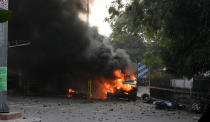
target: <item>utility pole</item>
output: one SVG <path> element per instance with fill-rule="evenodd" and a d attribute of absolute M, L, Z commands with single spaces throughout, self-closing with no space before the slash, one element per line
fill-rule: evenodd
<path fill-rule="evenodd" d="M 8 22 L 3 22 L 5 23 L 0 23 L 0 113 L 9 113 L 9 108 L 7 104 L 7 62 L 8 46 Z M 8 9 L 8 0 L 2 0 L 0 4 L 2 8 L 0 8 L 1 9 Z"/>
<path fill-rule="evenodd" d="M 89 0 L 87 0 L 87 24 L 89 24 Z"/>

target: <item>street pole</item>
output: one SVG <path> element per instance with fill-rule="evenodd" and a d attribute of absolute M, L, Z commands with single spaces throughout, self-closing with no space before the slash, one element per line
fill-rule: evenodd
<path fill-rule="evenodd" d="M 0 23 L 0 113 L 9 113 L 9 108 L 7 104 L 7 62 L 8 46 L 8 22 L 3 22 L 5 23 Z M 8 9 L 8 0 L 4 0 L 4 6 L 6 2 L 6 4 L 3 9 Z"/>
<path fill-rule="evenodd" d="M 7 42 L 8 26 L 8 22 L 4 22 L 6 23 L 0 23 L 0 113 L 7 113 L 9 112 L 9 108 L 7 104 L 7 75 L 7 57 L 8 47 Z"/>

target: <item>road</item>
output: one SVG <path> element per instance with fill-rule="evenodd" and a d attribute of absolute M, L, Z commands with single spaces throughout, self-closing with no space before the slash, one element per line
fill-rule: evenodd
<path fill-rule="evenodd" d="M 53 97 L 49 98 L 33 97 L 8 97 L 8 103 L 10 107 L 11 111 L 18 112 L 22 112 L 22 118 L 20 119 L 5 121 L 0 121 L 1 122 L 196 122 L 200 115 L 186 112 L 182 111 L 177 111 L 157 110 L 154 105 L 150 104 L 142 103 L 139 99 L 135 102 L 121 101 L 101 101 L 97 100 L 89 101 L 82 99 L 57 98 Z"/>

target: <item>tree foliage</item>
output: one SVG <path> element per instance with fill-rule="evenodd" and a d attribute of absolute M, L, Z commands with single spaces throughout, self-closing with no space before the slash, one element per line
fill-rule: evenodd
<path fill-rule="evenodd" d="M 119 30 L 116 32 L 124 33 L 128 33 L 134 36 L 143 37 L 149 43 L 157 42 L 161 49 L 161 57 L 169 72 L 180 76 L 184 75 L 190 77 L 194 76 L 196 74 L 210 70 L 210 0 L 130 0 L 130 3 L 124 4 L 123 5 L 122 0 L 117 0 L 111 5 L 110 16 L 106 20 L 110 22 L 114 31 Z"/>
<path fill-rule="evenodd" d="M 156 56 L 153 55 L 152 52 L 146 52 L 144 53 L 144 57 L 142 61 L 142 62 L 149 67 L 150 71 L 154 71 L 161 70 L 158 68 L 163 67 L 163 65 L 162 61 L 160 57 Z"/>
<path fill-rule="evenodd" d="M 6 10 L 2 9 L 0 11 L 0 23 L 2 23 L 8 21 L 11 15 L 11 11 L 10 10 Z"/>
<path fill-rule="evenodd" d="M 118 35 L 112 36 L 112 43 L 114 46 L 114 47 L 118 48 L 123 49 L 128 53 L 132 61 L 136 62 L 142 60 L 143 58 L 143 56 L 146 50 L 146 46 L 142 40 L 141 38 L 138 38 L 129 34 L 120 34 Z"/>
<path fill-rule="evenodd" d="M 115 0 L 117 1 L 113 1 L 112 4 L 109 9 L 110 17 L 105 19 L 110 23 L 110 24 L 112 28 L 112 33 L 110 37 L 111 37 L 113 44 L 116 48 L 121 48 L 125 50 L 129 55 L 132 61 L 137 62 L 137 61 L 141 61 L 143 58 L 143 56 L 146 51 L 147 46 L 145 42 L 144 41 L 143 36 L 136 36 L 131 33 L 128 30 L 128 28 L 132 27 L 128 24 L 126 24 L 130 21 L 127 15 L 125 14 L 123 14 L 126 4 L 123 4 L 121 0 Z"/>

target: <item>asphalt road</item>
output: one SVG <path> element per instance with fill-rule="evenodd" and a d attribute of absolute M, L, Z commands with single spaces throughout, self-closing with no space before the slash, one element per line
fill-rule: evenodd
<path fill-rule="evenodd" d="M 157 110 L 154 105 L 150 104 L 142 103 L 139 99 L 135 102 L 121 101 L 102 101 L 96 100 L 88 101 L 84 99 L 80 99 L 58 98 L 54 97 L 54 98 L 29 97 L 28 97 L 8 97 L 8 103 L 10 107 L 11 111 L 17 112 L 21 112 L 22 116 L 20 119 L 5 121 L 0 120 L 0 122 L 197 122 L 200 115 L 196 114 L 189 113 L 184 111 L 177 111 Z"/>

